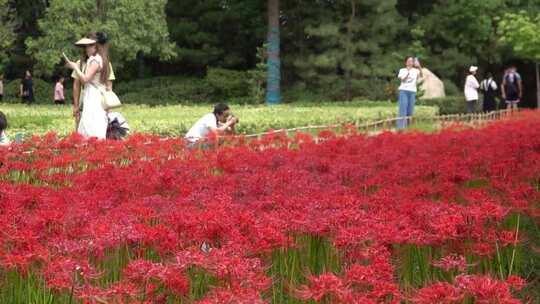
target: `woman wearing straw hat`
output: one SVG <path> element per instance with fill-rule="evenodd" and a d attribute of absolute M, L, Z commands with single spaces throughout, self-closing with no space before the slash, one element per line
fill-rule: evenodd
<path fill-rule="evenodd" d="M 102 92 L 108 89 L 109 78 L 111 73 L 109 62 L 107 39 L 106 34 L 98 32 L 94 37 L 84 38 L 78 41 L 76 45 L 85 47 L 85 51 L 87 58 L 83 71 L 82 60 L 80 64 L 71 61 L 66 57 L 65 59 L 68 67 L 73 70 L 76 75 L 78 80 L 84 87 L 84 92 L 82 96 L 84 103 L 83 109 L 78 127 L 78 132 L 87 138 L 94 137 L 101 139 L 105 139 L 108 125 L 107 113 L 102 106 Z"/>
<path fill-rule="evenodd" d="M 71 75 L 71 77 L 73 80 L 73 116 L 75 120 L 75 130 L 78 130 L 83 101 L 84 90 L 78 75 L 74 70 Z M 89 44 L 93 44 L 97 39 L 97 34 L 94 32 L 87 34 L 86 38 L 90 39 L 81 39 L 75 45 L 82 49 L 81 59 L 76 62 L 82 72 L 85 73 L 86 69 L 86 63 L 89 57 L 86 53 L 85 47 Z M 112 91 L 112 82 L 116 79 L 115 77 L 114 70 L 111 63 L 109 63 L 109 67 L 110 73 L 109 78 L 107 84 L 107 89 Z"/>

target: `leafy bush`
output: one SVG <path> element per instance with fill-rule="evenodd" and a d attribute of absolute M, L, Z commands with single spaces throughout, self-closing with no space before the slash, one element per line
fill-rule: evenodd
<path fill-rule="evenodd" d="M 204 79 L 193 78 L 189 77 L 153 77 L 155 78 L 140 79 L 127 82 L 120 82 L 114 86 L 114 90 L 119 96 L 123 102 L 130 104 L 165 105 L 170 104 L 202 103 L 212 101 L 212 94 L 213 90 Z"/>
<path fill-rule="evenodd" d="M 234 97 L 243 97 L 249 95 L 249 76 L 247 72 L 218 68 L 209 68 L 207 72 L 206 80 L 213 91 L 214 96 L 226 99 Z"/>
<path fill-rule="evenodd" d="M 441 81 L 443 81 L 445 89 L 445 92 L 446 96 L 458 96 L 458 95 L 462 94 L 462 90 L 452 81 L 448 79 L 444 79 Z"/>
<path fill-rule="evenodd" d="M 439 108 L 439 112 L 443 115 L 448 114 L 452 114 L 465 113 L 467 111 L 465 98 L 462 96 L 449 96 L 442 98 L 430 99 L 418 100 L 416 104 L 430 106 L 435 106 Z"/>

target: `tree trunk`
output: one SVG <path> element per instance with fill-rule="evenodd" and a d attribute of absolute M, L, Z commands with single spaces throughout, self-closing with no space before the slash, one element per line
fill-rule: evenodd
<path fill-rule="evenodd" d="M 105 21 L 106 17 L 106 0 L 96 0 L 97 15 L 99 19 L 103 22 Z"/>
<path fill-rule="evenodd" d="M 536 108 L 539 109 L 540 109 L 540 71 L 538 71 L 538 62 L 535 62 L 536 72 Z"/>
<path fill-rule="evenodd" d="M 347 27 L 347 46 L 346 55 L 347 57 L 345 61 L 349 64 L 352 64 L 353 60 L 352 44 L 353 38 L 353 34 L 352 29 L 354 20 L 356 16 L 356 0 L 350 0 L 351 8 L 351 15 Z M 346 65 L 344 70 L 345 74 L 345 93 L 347 102 L 352 100 L 352 74 L 353 70 L 352 66 L 348 66 Z"/>
<path fill-rule="evenodd" d="M 268 0 L 268 54 L 268 74 L 266 98 L 266 104 L 276 104 L 281 102 L 281 88 L 280 90 L 281 74 L 280 49 L 280 25 L 279 0 Z"/>

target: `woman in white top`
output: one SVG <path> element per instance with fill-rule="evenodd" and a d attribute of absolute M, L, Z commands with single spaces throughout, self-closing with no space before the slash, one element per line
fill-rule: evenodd
<path fill-rule="evenodd" d="M 416 96 L 418 79 L 423 77 L 422 68 L 418 60 L 412 57 L 407 57 L 405 63 L 405 68 L 400 69 L 398 76 L 401 82 L 399 89 L 399 117 L 402 118 L 397 121 L 397 128 L 400 129 L 407 127 L 408 123 L 408 118 L 403 117 L 411 117 L 414 113 L 414 108 Z"/>
<path fill-rule="evenodd" d="M 478 81 L 475 76 L 478 69 L 479 68 L 475 66 L 471 66 L 469 70 L 469 74 L 466 79 L 464 90 L 464 92 L 467 104 L 467 113 L 471 113 L 474 112 L 474 108 L 477 101 L 479 97 L 478 92 L 480 85 Z"/>
<path fill-rule="evenodd" d="M 83 38 L 75 44 L 80 45 L 85 45 L 85 50 L 88 57 L 85 72 L 82 72 L 78 64 L 66 58 L 67 66 L 75 71 L 78 76 L 79 81 L 84 85 L 84 93 L 83 98 L 84 102 L 82 114 L 78 128 L 78 132 L 87 138 L 94 137 L 105 140 L 108 124 L 107 114 L 102 105 L 102 92 L 108 89 L 107 84 L 109 80 L 110 70 L 108 51 L 107 38 L 105 34 L 97 32 L 95 36 L 97 39 Z"/>

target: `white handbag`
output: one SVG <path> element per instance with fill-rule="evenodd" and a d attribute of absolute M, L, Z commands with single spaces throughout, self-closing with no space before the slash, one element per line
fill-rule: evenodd
<path fill-rule="evenodd" d="M 118 108 L 122 106 L 122 104 L 120 100 L 116 94 L 111 90 L 110 91 L 100 88 L 93 83 L 91 81 L 90 84 L 100 91 L 102 95 L 102 108 L 106 111 L 110 110 L 111 109 Z"/>
<path fill-rule="evenodd" d="M 108 110 L 121 107 L 122 105 L 121 101 L 120 100 L 116 94 L 111 90 L 112 91 L 106 91 L 106 90 L 101 92 L 103 97 L 102 100 L 102 106 L 104 110 Z"/>

